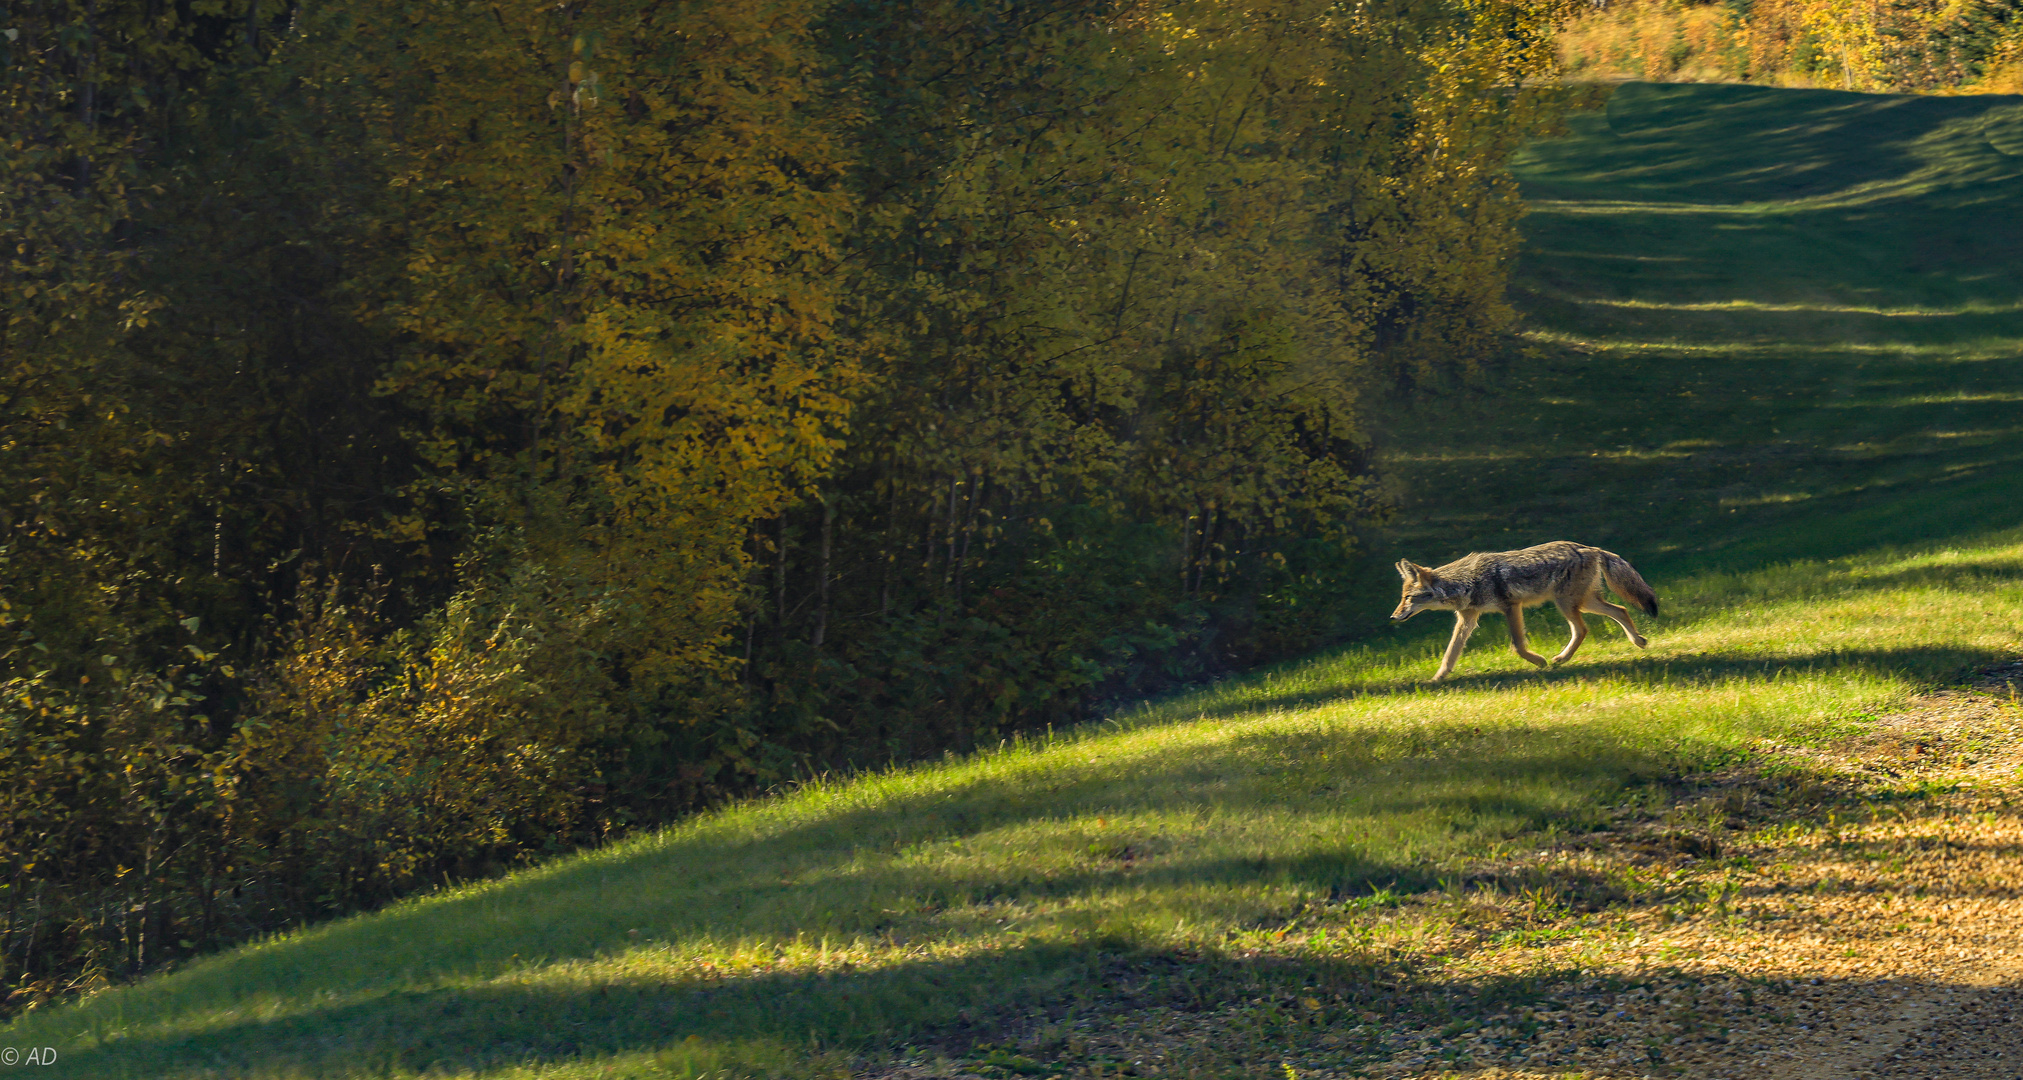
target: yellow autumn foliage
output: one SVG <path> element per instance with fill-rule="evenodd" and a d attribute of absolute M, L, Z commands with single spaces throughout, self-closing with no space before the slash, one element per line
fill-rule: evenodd
<path fill-rule="evenodd" d="M 2023 76 L 2023 25 L 2011 0 L 1753 0 L 1746 4 L 1689 3 L 1682 0 L 1616 0 L 1574 19 L 1559 36 L 1560 48 L 1568 73 L 1584 79 L 1636 78 L 1652 81 L 1743 81 L 1860 91 L 2011 93 Z"/>
<path fill-rule="evenodd" d="M 0 38 L 0 228 L 7 240 L 0 292 L 0 777 L 12 785 L 0 846 L 0 905 L 37 914 L 0 925 L 5 981 L 40 994 L 123 975 L 218 941 L 476 874 L 802 773 L 959 746 L 1322 641 L 1358 527 L 1383 512 L 1370 477 L 1369 403 L 1463 383 L 1493 359 L 1512 316 L 1501 291 L 1520 206 L 1502 162 L 1552 114 L 1554 0 L 1277 0 L 1152 4 L 1129 0 L 595 0 L 485 3 L 68 0 L 16 13 Z"/>

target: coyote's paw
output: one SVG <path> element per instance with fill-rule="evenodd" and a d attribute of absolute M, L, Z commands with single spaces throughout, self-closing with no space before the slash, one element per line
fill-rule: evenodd
<path fill-rule="evenodd" d="M 1640 636 L 1633 639 L 1635 645 L 1640 649 L 1648 648 L 1648 639 Z"/>

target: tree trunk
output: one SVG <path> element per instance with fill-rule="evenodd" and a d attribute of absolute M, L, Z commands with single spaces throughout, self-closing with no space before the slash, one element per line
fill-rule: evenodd
<path fill-rule="evenodd" d="M 835 503 L 826 498 L 823 502 L 823 513 L 817 564 L 817 600 L 814 627 L 811 638 L 811 644 L 818 649 L 823 645 L 829 613 L 830 581 L 830 565 L 832 549 L 833 525 L 836 515 Z"/>
<path fill-rule="evenodd" d="M 955 559 L 953 591 L 956 600 L 959 604 L 963 596 L 964 580 L 971 537 L 974 533 L 984 494 L 985 479 L 979 472 L 971 477 L 966 519 L 962 532 L 960 550 Z"/>
<path fill-rule="evenodd" d="M 880 584 L 879 613 L 881 620 L 889 615 L 892 581 L 898 554 L 893 548 L 893 535 L 897 525 L 898 482 L 896 476 L 888 472 L 888 502 L 886 522 L 880 545 L 881 580 Z"/>
<path fill-rule="evenodd" d="M 959 492 L 960 474 L 951 474 L 947 499 L 948 515 L 946 545 L 947 555 L 942 581 L 945 588 L 954 580 L 956 548 L 960 516 L 957 504 Z"/>
<path fill-rule="evenodd" d="M 787 517 L 783 511 L 777 520 L 774 593 L 776 625 L 776 635 L 784 637 L 787 618 L 786 586 L 787 578 Z"/>

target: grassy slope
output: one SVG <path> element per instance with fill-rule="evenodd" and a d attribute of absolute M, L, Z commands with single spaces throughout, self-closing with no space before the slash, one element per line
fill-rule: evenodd
<path fill-rule="evenodd" d="M 1639 567 L 1675 573 L 1844 555 L 2009 526 L 2018 520 L 2010 498 L 2023 450 L 2016 343 L 2023 324 L 2023 162 L 2023 99 L 1906 97 L 1724 86 L 1628 86 L 1605 111 L 1572 117 L 1574 137 L 1534 145 L 1519 162 L 1535 210 L 1527 225 L 1533 246 L 1518 274 L 1541 339 L 1557 345 L 1466 421 L 1477 429 L 1412 437 L 1405 458 L 1416 501 L 1412 538 L 1514 545 L 1554 529 L 1636 553 Z M 1520 503 L 1485 495 L 1514 490 L 1534 493 Z"/>
<path fill-rule="evenodd" d="M 1754 740 L 1807 738 L 1844 727 L 1935 680 L 2016 653 L 2022 621 L 2023 277 L 2003 252 L 2023 249 L 2023 160 L 1995 149 L 2023 140 L 2014 99 L 1916 99 L 1708 86 L 1632 87 L 1521 162 L 1538 207 L 1523 277 L 1539 327 L 1537 356 L 1492 397 L 1445 401 L 1393 419 L 1391 467 L 1412 523 L 1380 557 L 1441 561 L 1464 550 L 1567 537 L 1612 547 L 1638 562 L 1666 603 L 1641 655 L 1605 624 L 1568 668 L 1532 673 L 1486 627 L 1451 684 L 1424 685 L 1446 625 L 1425 618 L 1370 644 L 1155 705 L 1059 739 L 799 792 L 723 812 L 592 855 L 257 945 L 13 1024 L 0 1045 L 58 1047 L 53 1076 L 661 1076 L 707 1071 L 833 1074 L 850 1055 L 931 1041 L 961 1051 L 1023 1014 L 1067 1024 L 1118 999 L 1210 1002 L 1269 982 L 1312 997 L 1311 1027 L 1375 1006 L 1408 973 L 1363 917 L 1391 891 L 1432 887 L 1474 857 L 1581 826 L 1625 798 L 1663 798 L 1649 782 L 1744 753 Z M 1357 1044 L 1292 1046 L 1285 1026 L 1264 1022 L 1228 1043 L 1225 1063 L 1360 1052 Z M 1339 932 L 1259 953 L 1293 914 L 1318 903 Z M 1550 614 L 1530 623 L 1542 643 L 1564 634 Z"/>

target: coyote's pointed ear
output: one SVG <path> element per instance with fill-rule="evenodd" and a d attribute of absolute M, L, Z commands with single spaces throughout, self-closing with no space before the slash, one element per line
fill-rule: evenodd
<path fill-rule="evenodd" d="M 1417 580 L 1425 574 L 1426 568 L 1417 565 L 1408 560 L 1400 559 L 1396 565 L 1397 570 L 1406 582 L 1412 582 Z"/>

